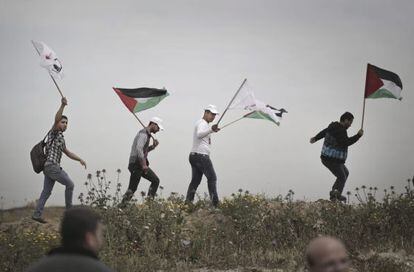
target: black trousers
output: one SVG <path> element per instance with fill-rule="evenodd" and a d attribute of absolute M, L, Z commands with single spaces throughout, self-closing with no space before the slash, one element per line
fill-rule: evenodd
<path fill-rule="evenodd" d="M 142 177 L 146 179 L 151 182 L 151 184 L 149 188 L 148 195 L 149 197 L 154 198 L 158 188 L 160 181 L 156 174 L 153 172 L 151 168 L 148 168 L 148 170 L 145 174 L 142 168 L 139 164 L 140 163 L 133 163 L 129 164 L 128 169 L 131 173 L 130 178 L 127 194 L 125 195 L 129 194 L 127 198 L 131 199 L 133 194 L 136 192 L 139 183 L 141 178 Z"/>
<path fill-rule="evenodd" d="M 202 179 L 203 174 L 206 176 L 210 198 L 214 206 L 217 206 L 219 201 L 217 191 L 216 185 L 217 179 L 215 171 L 212 163 L 209 156 L 201 154 L 195 153 L 191 153 L 189 157 L 189 161 L 191 165 L 192 171 L 192 178 L 188 188 L 186 199 L 187 202 L 192 202 L 194 199 L 195 193 Z"/>
<path fill-rule="evenodd" d="M 321 160 L 323 165 L 329 169 L 336 178 L 336 180 L 332 188 L 332 193 L 336 191 L 340 194 L 341 196 L 345 185 L 345 183 L 349 175 L 349 172 L 347 168 L 344 163 L 335 162 L 328 159 L 322 157 Z"/>

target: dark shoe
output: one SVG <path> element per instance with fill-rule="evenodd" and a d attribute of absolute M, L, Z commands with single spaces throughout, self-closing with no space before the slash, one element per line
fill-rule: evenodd
<path fill-rule="evenodd" d="M 341 202 L 347 202 L 348 198 L 345 197 L 347 196 L 339 195 L 331 195 L 329 199 L 334 202 L 338 201 Z"/>
<path fill-rule="evenodd" d="M 342 195 L 338 197 L 340 198 L 338 200 L 342 202 L 347 202 L 347 197 L 346 197 Z"/>
<path fill-rule="evenodd" d="M 38 223 L 44 224 L 48 222 L 41 217 L 32 216 L 31 218 L 35 221 L 40 222 Z"/>
<path fill-rule="evenodd" d="M 118 206 L 120 208 L 125 208 L 128 204 L 132 198 L 134 193 L 133 193 L 129 188 L 124 195 L 121 202 Z"/>
<path fill-rule="evenodd" d="M 336 190 L 332 191 L 330 191 L 330 200 L 334 202 L 339 200 L 340 195 L 338 191 Z"/>

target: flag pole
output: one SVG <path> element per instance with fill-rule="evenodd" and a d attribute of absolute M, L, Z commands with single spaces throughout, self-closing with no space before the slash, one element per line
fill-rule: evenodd
<path fill-rule="evenodd" d="M 140 120 L 136 114 L 137 113 L 132 112 L 134 116 L 143 127 L 144 129 L 146 127 L 142 121 Z M 150 135 L 154 142 L 155 139 L 156 140 L 152 134 L 150 134 Z"/>
<path fill-rule="evenodd" d="M 237 119 L 231 122 L 226 124 L 219 129 L 222 129 L 235 123 L 239 121 L 244 118 L 244 116 L 242 117 Z"/>
<path fill-rule="evenodd" d="M 224 116 L 228 109 L 231 105 L 234 100 L 246 82 L 248 80 L 245 78 L 241 85 L 229 103 L 225 110 L 216 124 L 217 125 L 218 125 Z"/>
<path fill-rule="evenodd" d="M 62 92 L 54 78 L 50 73 L 49 71 L 49 75 L 57 88 L 57 89 L 60 94 L 62 98 L 64 97 Z M 31 42 L 32 44 L 39 56 L 41 55 L 40 53 L 36 47 L 32 39 Z"/>
<path fill-rule="evenodd" d="M 366 78 L 364 94 L 363 101 L 363 107 L 362 118 L 361 129 L 363 129 L 364 123 L 365 114 L 366 98 L 366 93 L 368 81 L 368 76 L 369 62 L 367 65 Z"/>
<path fill-rule="evenodd" d="M 222 129 L 235 123 L 241 120 L 254 112 L 255 111 L 248 113 L 237 119 L 231 122 L 226 124 L 222 127 L 219 129 Z"/>
<path fill-rule="evenodd" d="M 50 76 L 58 90 L 62 98 L 64 97 L 62 92 L 58 85 L 53 76 L 49 73 Z"/>
<path fill-rule="evenodd" d="M 361 129 L 363 129 L 364 123 L 365 110 L 365 106 L 366 102 L 365 104 L 366 100 L 364 96 L 363 105 L 363 109 L 362 118 Z"/>

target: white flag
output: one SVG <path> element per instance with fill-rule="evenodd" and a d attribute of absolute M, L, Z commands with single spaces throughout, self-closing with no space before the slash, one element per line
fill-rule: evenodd
<path fill-rule="evenodd" d="M 246 110 L 252 112 L 258 112 L 262 114 L 258 115 L 251 115 L 245 117 L 257 118 L 259 116 L 272 121 L 278 125 L 279 125 L 282 118 L 283 113 L 287 113 L 286 109 L 280 108 L 282 109 L 277 109 L 257 99 L 256 98 L 253 92 L 246 83 L 239 93 L 230 106 L 229 109 L 241 109 Z"/>
<path fill-rule="evenodd" d="M 63 76 L 63 69 L 62 65 L 55 52 L 43 42 L 32 41 L 33 44 L 40 56 L 41 60 L 40 65 L 44 68 L 50 72 L 48 73 L 55 77 L 62 78 Z"/>

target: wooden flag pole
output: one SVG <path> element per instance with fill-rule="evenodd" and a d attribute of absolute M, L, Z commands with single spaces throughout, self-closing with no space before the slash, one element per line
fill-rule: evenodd
<path fill-rule="evenodd" d="M 217 125 L 218 125 L 231 105 L 234 100 L 244 85 L 246 83 L 247 79 L 244 79 L 244 80 L 239 88 L 229 103 L 225 110 L 216 124 Z"/>
<path fill-rule="evenodd" d="M 62 92 L 58 85 L 53 76 L 49 73 L 49 75 L 57 88 L 57 89 L 60 94 L 62 98 L 64 97 Z M 33 41 L 33 39 L 31 42 L 39 56 L 41 55 L 37 48 L 36 47 Z"/>
<path fill-rule="evenodd" d="M 132 112 L 134 116 L 138 121 L 144 128 L 146 127 L 142 121 L 140 120 L 136 114 L 137 113 Z M 152 134 L 150 134 L 150 135 L 154 142 L 155 139 L 156 140 Z"/>

